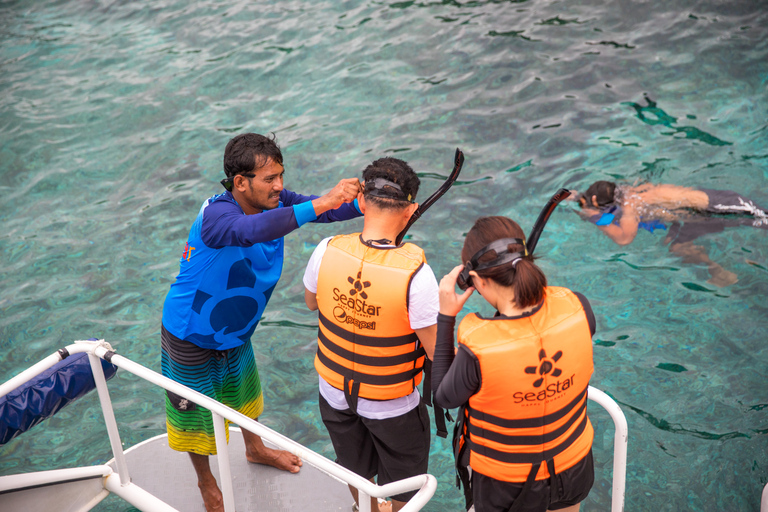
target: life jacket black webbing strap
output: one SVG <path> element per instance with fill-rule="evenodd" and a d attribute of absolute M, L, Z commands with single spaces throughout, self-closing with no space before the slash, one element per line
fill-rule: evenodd
<path fill-rule="evenodd" d="M 540 462 L 532 466 L 531 470 L 529 473 L 527 479 L 522 488 L 521 492 L 515 500 L 512 506 L 507 512 L 516 512 L 520 510 L 525 502 L 525 498 L 527 494 L 534 482 L 537 474 L 542 463 Z"/>
<path fill-rule="evenodd" d="M 558 501 L 560 492 L 559 481 L 556 477 L 555 468 L 553 459 L 548 459 L 546 462 L 547 466 L 550 476 L 550 503 L 554 503 Z"/>
<path fill-rule="evenodd" d="M 374 375 L 355 372 L 344 366 L 332 360 L 324 354 L 322 350 L 318 349 L 317 354 L 318 359 L 328 368 L 338 374 L 345 376 L 345 379 L 356 380 L 354 381 L 372 385 L 385 385 L 398 384 L 412 380 L 422 371 L 421 368 L 413 368 L 401 373 L 389 375 Z"/>
<path fill-rule="evenodd" d="M 436 435 L 446 439 L 448 434 L 446 420 L 452 421 L 450 413 L 434 403 L 433 398 L 433 391 L 431 385 L 431 381 L 432 361 L 426 357 L 423 368 L 424 372 L 423 389 L 422 402 L 428 406 L 433 407 L 434 411 L 434 418 L 436 429 Z"/>
<path fill-rule="evenodd" d="M 375 366 L 384 367 L 416 362 L 419 358 L 426 355 L 425 350 L 420 346 L 415 350 L 398 355 L 392 356 L 367 356 L 345 349 L 334 342 L 324 334 L 322 330 L 319 330 L 318 337 L 324 348 L 329 352 L 349 361 L 368 366 Z"/>
<path fill-rule="evenodd" d="M 360 382 L 344 377 L 344 392 L 345 398 L 349 407 L 354 414 L 357 414 L 359 396 Z"/>
<path fill-rule="evenodd" d="M 464 439 L 465 433 L 466 406 L 462 406 L 458 411 L 453 433 L 453 446 L 456 475 L 456 486 L 463 489 L 465 501 L 465 507 L 468 511 L 473 504 L 473 497 L 470 473 L 468 468 L 469 464 L 469 455 L 467 439 Z"/>

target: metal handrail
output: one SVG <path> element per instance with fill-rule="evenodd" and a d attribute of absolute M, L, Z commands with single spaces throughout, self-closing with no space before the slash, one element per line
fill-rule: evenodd
<path fill-rule="evenodd" d="M 761 499 L 761 506 L 760 511 L 763 512 L 768 512 L 768 483 L 763 489 Z"/>
<path fill-rule="evenodd" d="M 433 475 L 425 474 L 380 486 L 348 470 L 292 440 L 208 397 L 115 353 L 104 340 L 94 341 L 76 341 L 65 349 L 67 354 L 88 353 L 118 472 L 106 476 L 104 486 L 139 509 L 151 512 L 166 511 L 171 512 L 176 510 L 132 483 L 130 477 L 100 359 L 104 359 L 137 376 L 200 405 L 212 412 L 219 460 L 219 469 L 226 512 L 234 511 L 234 499 L 224 426 L 225 419 L 257 435 L 359 490 L 359 508 L 361 512 L 370 512 L 370 497 L 381 498 L 419 489 L 417 493 L 401 510 L 405 512 L 418 511 L 429 501 L 436 491 L 437 482 Z M 625 416 L 615 401 L 599 389 L 589 386 L 588 398 L 602 406 L 611 416 L 615 427 L 612 496 L 611 512 L 623 512 L 625 495 L 628 430 Z M 54 365 L 62 359 L 62 351 L 53 354 L 6 382 L 0 385 L 0 398 Z M 761 512 L 768 512 L 768 485 L 762 495 Z"/>
<path fill-rule="evenodd" d="M 298 456 L 304 461 L 348 484 L 359 489 L 360 512 L 370 512 L 370 497 L 381 498 L 410 491 L 417 490 L 416 494 L 401 510 L 405 512 L 414 512 L 419 510 L 433 497 L 438 483 L 433 475 L 425 474 L 379 486 L 315 452 L 224 405 L 202 394 L 157 373 L 114 352 L 110 346 L 102 340 L 96 341 L 75 341 L 64 349 L 70 355 L 84 352 L 88 353 L 94 378 L 118 471 L 105 478 L 105 488 L 141 510 L 149 512 L 170 511 L 176 510 L 131 482 L 110 399 L 106 381 L 99 359 L 103 359 L 149 382 L 189 400 L 211 411 L 213 415 L 225 512 L 234 512 L 234 498 L 224 434 L 224 419 L 228 420 L 274 444 L 279 448 Z M 0 398 L 62 360 L 62 350 L 51 355 L 0 386 Z"/>
<path fill-rule="evenodd" d="M 614 442 L 614 460 L 613 467 L 612 504 L 611 508 L 612 512 L 623 512 L 624 508 L 626 477 L 627 447 L 628 449 L 628 428 L 626 418 L 618 405 L 612 398 L 602 391 L 589 385 L 588 390 L 588 398 L 602 406 L 608 412 L 612 419 L 615 427 Z"/>

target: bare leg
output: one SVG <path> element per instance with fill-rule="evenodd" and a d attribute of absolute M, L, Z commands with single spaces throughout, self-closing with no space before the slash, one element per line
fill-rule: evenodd
<path fill-rule="evenodd" d="M 707 265 L 711 278 L 707 282 L 719 287 L 723 287 L 731 285 L 738 281 L 738 276 L 734 273 L 726 270 L 721 266 L 710 259 L 706 253 L 703 247 L 695 245 L 691 242 L 686 242 L 682 243 L 671 243 L 669 251 L 681 257 L 684 263 L 701 264 Z"/>
<path fill-rule="evenodd" d="M 359 496 L 358 489 L 352 486 L 353 485 L 348 485 L 356 504 L 359 506 Z M 376 497 L 371 497 L 371 511 L 375 511 L 381 508 Z M 385 509 L 380 512 L 389 512 Z M 375 480 L 370 479 L 372 483 Z M 387 503 L 389 502 L 384 502 Z"/>
<path fill-rule="evenodd" d="M 261 438 L 245 429 L 241 429 L 246 447 L 246 458 L 249 462 L 267 465 L 296 474 L 300 469 L 303 463 L 299 457 L 283 450 L 276 450 L 265 446 Z"/>
<path fill-rule="evenodd" d="M 397 512 L 399 511 L 405 506 L 406 502 L 399 501 L 395 499 L 391 500 L 392 506 L 390 510 L 393 512 Z M 380 506 L 380 512 L 387 512 L 387 510 L 383 509 Z"/>
<path fill-rule="evenodd" d="M 194 468 L 198 478 L 198 484 L 204 503 L 207 512 L 224 512 L 223 499 L 222 494 L 210 469 L 208 456 L 201 455 L 189 452 L 189 454 Z"/>
<path fill-rule="evenodd" d="M 405 506 L 406 502 L 395 500 L 384 501 L 379 503 L 377 498 L 371 497 L 371 511 L 388 512 L 398 512 Z M 349 484 L 349 488 L 352 494 L 356 504 L 359 504 L 358 489 Z M 373 479 L 370 481 L 375 483 Z"/>

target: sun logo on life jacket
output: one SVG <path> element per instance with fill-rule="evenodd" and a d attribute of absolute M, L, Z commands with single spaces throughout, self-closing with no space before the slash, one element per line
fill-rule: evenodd
<path fill-rule="evenodd" d="M 361 272 L 357 272 L 357 280 L 352 277 L 348 277 L 348 282 L 354 286 L 349 292 L 350 296 L 353 296 L 359 293 L 359 294 L 362 299 L 367 299 L 368 297 L 364 289 L 370 287 L 371 283 L 368 281 L 361 281 Z"/>
<path fill-rule="evenodd" d="M 545 350 L 542 348 L 539 352 L 539 366 L 529 366 L 524 369 L 525 373 L 530 374 L 538 374 L 540 377 L 532 385 L 537 388 L 541 386 L 544 380 L 544 376 L 549 374 L 553 377 L 557 377 L 561 375 L 562 371 L 554 366 L 555 364 L 563 355 L 562 351 L 557 351 L 551 359 L 547 357 Z"/>

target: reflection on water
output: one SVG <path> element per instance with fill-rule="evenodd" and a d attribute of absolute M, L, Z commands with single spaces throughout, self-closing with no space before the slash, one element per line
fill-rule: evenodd
<path fill-rule="evenodd" d="M 456 265 L 464 235 L 478 215 L 510 215 L 529 230 L 550 194 L 562 187 L 582 189 L 599 178 L 628 183 L 648 181 L 742 192 L 767 205 L 766 36 L 768 17 L 761 4 L 749 1 L 682 3 L 507 1 L 298 1 L 259 3 L 167 0 L 163 2 L 4 2 L 0 8 L 0 178 L 1 204 L 0 378 L 4 379 L 75 339 L 104 337 L 122 354 L 159 371 L 159 326 L 162 301 L 175 274 L 191 222 L 204 199 L 220 191 L 222 153 L 227 140 L 240 131 L 276 132 L 285 154 L 287 188 L 321 194 L 344 176 L 357 176 L 372 159 L 391 154 L 407 160 L 421 176 L 424 199 L 449 174 L 456 146 L 467 155 L 461 180 L 409 230 L 409 238 L 423 247 L 438 278 Z M 582 292 L 591 300 L 597 319 L 594 384 L 621 403 L 631 429 L 626 510 L 756 510 L 768 473 L 765 395 L 768 248 L 764 230 L 737 226 L 696 239 L 713 260 L 738 275 L 738 283 L 720 289 L 708 284 L 708 267 L 685 262 L 667 251 L 660 232 L 644 232 L 621 250 L 591 225 L 580 220 L 573 204 L 562 204 L 552 216 L 536 250 L 550 282 Z M 267 399 L 262 422 L 332 458 L 332 449 L 317 413 L 317 378 L 313 366 L 317 318 L 304 308 L 301 275 L 315 245 L 327 235 L 361 228 L 355 221 L 344 226 L 306 226 L 286 238 L 285 272 L 252 340 Z M 111 457 L 94 396 L 89 396 L 0 449 L 3 473 L 103 462 Z M 162 394 L 124 373 L 109 382 L 125 443 L 132 444 L 165 431 Z M 605 412 L 590 406 L 594 426 L 597 482 L 582 510 L 605 510 L 610 502 L 612 423 Z M 435 438 L 429 468 L 439 479 L 438 493 L 427 511 L 460 510 L 462 501 L 454 484 L 450 442 Z M 466 309 L 489 313 L 483 300 L 473 296 Z M 110 501 L 99 510 L 130 510 L 127 505 Z"/>
<path fill-rule="evenodd" d="M 645 123 L 651 125 L 662 125 L 673 130 L 670 132 L 662 132 L 663 135 L 672 136 L 681 136 L 688 139 L 696 139 L 706 144 L 718 146 L 727 145 L 732 145 L 731 142 L 723 141 L 712 135 L 692 126 L 674 126 L 677 122 L 677 118 L 671 116 L 658 107 L 656 102 L 645 96 L 646 106 L 642 106 L 636 103 L 630 102 L 621 103 L 630 106 L 635 109 L 638 118 Z M 695 120 L 697 116 L 688 114 L 687 119 Z"/>

